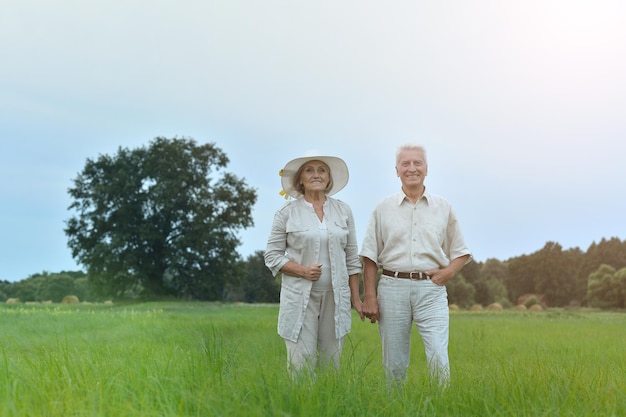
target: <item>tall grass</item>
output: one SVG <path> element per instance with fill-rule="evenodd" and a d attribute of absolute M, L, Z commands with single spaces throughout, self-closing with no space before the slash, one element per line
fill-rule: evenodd
<path fill-rule="evenodd" d="M 356 320 L 346 341 L 340 371 L 323 370 L 294 384 L 287 375 L 284 344 L 276 332 L 277 306 L 222 305 L 209 303 L 150 303 L 127 306 L 46 306 L 0 305 L 0 318 L 3 330 L 0 342 L 0 417 L 24 416 L 316 416 L 622 416 L 626 415 L 626 314 L 586 313 L 561 311 L 537 313 L 503 312 L 458 312 L 451 315 L 450 355 L 452 367 L 452 385 L 443 392 L 429 381 L 421 340 L 414 329 L 411 362 L 407 384 L 400 388 L 389 388 L 384 380 L 377 326 Z"/>

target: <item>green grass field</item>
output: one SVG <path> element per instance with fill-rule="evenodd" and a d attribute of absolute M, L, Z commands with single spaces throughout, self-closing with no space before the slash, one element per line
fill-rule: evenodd
<path fill-rule="evenodd" d="M 1 417 L 26 416 L 109 416 L 122 417 L 141 416 L 318 416 L 591 416 L 626 416 L 626 314 L 576 311 L 512 312 L 452 312 L 450 352 L 453 384 L 443 392 L 429 383 L 421 341 L 415 330 L 413 334 L 412 360 L 406 387 L 389 391 L 384 380 L 377 326 L 354 320 L 352 333 L 347 337 L 340 372 L 321 371 L 316 377 L 294 385 L 287 376 L 284 344 L 276 332 L 277 305 L 226 305 L 210 303 L 147 303 L 132 305 L 51 305 L 45 306 L 1 305 L 0 410 Z"/>

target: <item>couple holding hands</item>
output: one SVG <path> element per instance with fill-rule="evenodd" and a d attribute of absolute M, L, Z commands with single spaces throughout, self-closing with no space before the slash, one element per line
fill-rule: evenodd
<path fill-rule="evenodd" d="M 361 318 L 378 324 L 382 347 L 383 364 L 388 384 L 404 382 L 409 363 L 410 339 L 413 323 L 417 328 L 423 341 L 430 374 L 443 386 L 448 385 L 450 376 L 448 353 L 449 317 L 446 282 L 454 277 L 471 258 L 452 207 L 446 199 L 426 191 L 424 182 L 428 169 L 425 149 L 420 145 L 408 144 L 397 148 L 395 170 L 401 182 L 401 191 L 380 201 L 372 212 L 359 253 L 353 216 L 350 205 L 331 197 L 348 183 L 348 167 L 342 159 L 331 156 L 317 156 L 297 158 L 287 163 L 280 173 L 284 193 L 291 197 L 275 214 L 265 254 L 265 263 L 274 275 L 282 273 L 278 327 L 278 332 L 286 344 L 288 369 L 292 375 L 330 365 L 338 368 L 344 338 L 351 328 L 351 308 L 355 309 Z M 359 272 L 363 272 L 364 298 L 359 295 Z M 379 268 L 383 274 L 378 278 Z"/>

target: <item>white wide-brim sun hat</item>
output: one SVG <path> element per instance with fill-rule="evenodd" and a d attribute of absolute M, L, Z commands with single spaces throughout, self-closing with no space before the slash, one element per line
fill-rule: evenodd
<path fill-rule="evenodd" d="M 326 164 L 329 168 L 333 184 L 331 188 L 325 194 L 329 196 L 335 194 L 345 187 L 349 178 L 349 173 L 347 165 L 342 159 L 332 156 L 307 156 L 293 159 L 286 164 L 284 168 L 280 171 L 281 181 L 284 193 L 280 194 L 286 194 L 294 198 L 298 198 L 302 196 L 299 190 L 293 188 L 293 179 L 302 165 L 310 161 L 320 161 Z"/>

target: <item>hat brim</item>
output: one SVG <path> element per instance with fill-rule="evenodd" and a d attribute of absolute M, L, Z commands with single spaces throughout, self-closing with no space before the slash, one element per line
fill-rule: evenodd
<path fill-rule="evenodd" d="M 347 164 L 340 158 L 332 156 L 312 156 L 308 157 L 302 157 L 296 158 L 288 162 L 282 170 L 281 183 L 284 191 L 290 196 L 297 199 L 303 195 L 298 190 L 293 187 L 293 179 L 302 165 L 310 161 L 320 161 L 324 163 L 329 167 L 331 176 L 333 183 L 332 187 L 325 194 L 330 196 L 335 194 L 345 187 L 349 178 L 349 174 Z"/>

